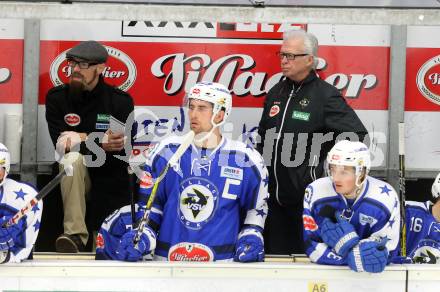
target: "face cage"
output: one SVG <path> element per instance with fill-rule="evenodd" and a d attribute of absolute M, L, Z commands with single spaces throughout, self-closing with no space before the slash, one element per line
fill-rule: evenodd
<path fill-rule="evenodd" d="M 6 167 L 0 167 L 3 168 L 5 172 L 4 171 L 4 175 L 0 182 L 0 187 L 3 185 L 8 175 L 8 170 L 7 172 Z"/>
<path fill-rule="evenodd" d="M 365 181 L 368 174 L 368 171 L 366 167 L 364 166 L 360 167 L 358 166 L 342 165 L 336 164 L 334 164 L 332 165 L 344 167 L 345 166 L 353 167 L 355 170 L 355 184 L 357 188 L 361 188 Z M 327 160 L 325 162 L 325 168 L 326 174 L 331 180 L 334 184 L 334 180 L 331 174 L 330 169 L 330 162 L 329 164 Z M 365 175 L 362 181 L 360 181 L 361 177 L 362 177 L 363 171 L 365 168 Z"/>

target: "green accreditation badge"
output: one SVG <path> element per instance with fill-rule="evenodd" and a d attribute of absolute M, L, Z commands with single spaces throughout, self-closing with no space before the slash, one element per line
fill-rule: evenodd
<path fill-rule="evenodd" d="M 311 114 L 307 112 L 295 111 L 294 111 L 291 118 L 305 121 L 309 121 L 310 115 Z"/>
<path fill-rule="evenodd" d="M 109 123 L 110 115 L 106 114 L 97 114 L 97 120 L 98 124 L 100 122 L 104 122 Z"/>

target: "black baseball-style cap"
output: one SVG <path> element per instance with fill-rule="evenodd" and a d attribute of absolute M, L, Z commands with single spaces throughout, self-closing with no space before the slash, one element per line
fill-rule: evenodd
<path fill-rule="evenodd" d="M 106 62 L 108 57 L 108 53 L 104 46 L 98 42 L 90 40 L 91 41 L 85 41 L 80 43 L 69 50 L 66 54 L 66 59 L 79 59 L 88 62 L 98 63 L 98 64 Z"/>

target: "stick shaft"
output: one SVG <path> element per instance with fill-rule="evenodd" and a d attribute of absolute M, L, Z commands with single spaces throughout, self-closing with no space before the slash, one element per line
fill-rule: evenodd
<path fill-rule="evenodd" d="M 148 212 L 151 208 L 155 199 L 159 185 L 163 178 L 164 178 L 170 167 L 175 165 L 179 159 L 190 145 L 194 138 L 194 132 L 190 131 L 186 136 L 176 151 L 169 160 L 165 167 L 160 173 L 153 186 L 153 188 L 145 207 L 145 211 L 143 216 L 140 222 L 134 241 L 136 246 L 139 241 L 141 236 L 144 228 L 147 223 L 148 225 L 149 219 L 149 212 Z"/>
<path fill-rule="evenodd" d="M 66 169 L 65 169 L 61 172 L 54 178 L 33 198 L 10 219 L 5 225 L 5 227 L 9 227 L 15 224 L 23 217 L 41 200 L 50 193 L 51 190 L 60 183 L 61 180 L 66 173 Z"/>
<path fill-rule="evenodd" d="M 405 202 L 406 198 L 405 177 L 405 162 L 404 139 L 404 123 L 399 123 L 399 197 L 400 201 L 401 223 L 401 256 L 406 256 L 407 252 L 406 247 L 406 221 Z"/>

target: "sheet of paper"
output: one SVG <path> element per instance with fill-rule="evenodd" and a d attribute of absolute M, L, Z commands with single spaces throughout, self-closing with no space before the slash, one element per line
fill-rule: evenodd
<path fill-rule="evenodd" d="M 125 133 L 125 124 L 120 121 L 114 117 L 112 116 L 110 116 L 109 121 L 109 129 L 114 133 Z"/>

